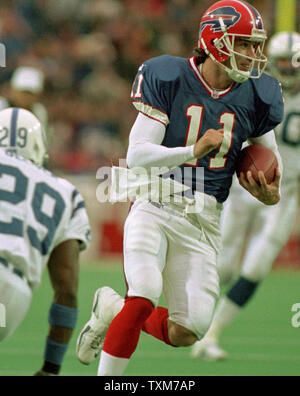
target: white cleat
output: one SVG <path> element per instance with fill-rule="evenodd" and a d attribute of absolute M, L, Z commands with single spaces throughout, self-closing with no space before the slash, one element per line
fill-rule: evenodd
<path fill-rule="evenodd" d="M 205 340 L 205 339 L 202 340 L 197 342 L 193 345 L 191 353 L 191 357 L 195 359 L 198 359 L 208 361 L 220 361 L 225 360 L 228 358 L 228 354 L 226 351 L 219 347 L 218 343 L 214 340 L 210 339 Z"/>
<path fill-rule="evenodd" d="M 97 290 L 94 296 L 91 319 L 85 324 L 77 339 L 76 352 L 77 359 L 84 365 L 88 365 L 95 361 L 102 350 L 106 333 L 112 321 L 122 308 L 124 299 L 110 287 L 104 287 Z"/>

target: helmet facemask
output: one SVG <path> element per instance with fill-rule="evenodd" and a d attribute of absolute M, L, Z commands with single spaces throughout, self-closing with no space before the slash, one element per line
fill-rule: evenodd
<path fill-rule="evenodd" d="M 213 54 L 207 50 L 204 40 L 201 37 L 200 41 L 206 52 L 212 60 L 222 66 L 226 71 L 231 79 L 239 83 L 243 83 L 250 78 L 260 78 L 266 67 L 267 63 L 267 58 L 263 53 L 266 37 L 266 33 L 262 30 L 252 29 L 252 34 L 250 35 L 228 33 L 222 17 L 220 17 L 219 20 L 223 35 L 219 38 L 214 39 L 213 44 L 219 53 L 218 60 Z M 242 38 L 248 41 L 256 43 L 255 48 L 255 57 L 251 57 L 238 52 L 234 49 L 237 38 Z M 243 58 L 246 60 L 250 60 L 249 70 L 247 71 L 240 70 L 238 67 L 237 57 Z M 229 58 L 229 65 L 225 65 L 225 61 Z"/>

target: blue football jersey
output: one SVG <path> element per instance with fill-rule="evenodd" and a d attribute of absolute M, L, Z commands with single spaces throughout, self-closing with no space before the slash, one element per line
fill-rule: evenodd
<path fill-rule="evenodd" d="M 223 91 L 212 90 L 203 79 L 196 63 L 196 57 L 188 59 L 165 55 L 147 61 L 140 68 L 134 83 L 132 93 L 132 100 L 137 110 L 162 123 L 166 126 L 166 133 L 162 145 L 169 147 L 182 147 L 195 144 L 206 131 L 211 128 L 217 129 L 224 128 L 224 138 L 221 146 L 202 158 L 193 160 L 180 166 L 183 175 L 185 166 L 192 169 L 191 185 L 192 190 L 202 190 L 207 194 L 215 196 L 218 202 L 224 202 L 228 196 L 233 175 L 235 171 L 237 158 L 243 144 L 248 138 L 261 136 L 278 125 L 283 120 L 283 104 L 281 88 L 277 80 L 264 73 L 260 79 L 250 79 L 241 84 L 235 83 L 230 87 Z M 203 167 L 204 172 L 195 172 L 198 167 Z M 201 174 L 201 180 L 197 180 Z"/>

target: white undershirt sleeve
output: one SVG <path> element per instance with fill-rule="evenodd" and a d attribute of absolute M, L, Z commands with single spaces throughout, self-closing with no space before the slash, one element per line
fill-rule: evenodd
<path fill-rule="evenodd" d="M 127 164 L 129 168 L 138 167 L 143 167 L 148 171 L 152 167 L 166 167 L 170 170 L 190 160 L 194 159 L 194 146 L 169 148 L 161 145 L 165 136 L 166 128 L 162 123 L 148 117 L 141 113 L 140 112 L 132 128 L 129 139 L 129 145 L 127 155 Z"/>

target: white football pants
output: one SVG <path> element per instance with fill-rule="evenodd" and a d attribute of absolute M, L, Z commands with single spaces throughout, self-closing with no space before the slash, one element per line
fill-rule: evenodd
<path fill-rule="evenodd" d="M 128 296 L 137 296 L 149 299 L 156 306 L 162 293 L 168 308 L 170 320 L 190 330 L 200 339 L 204 336 L 208 329 L 212 320 L 216 301 L 219 295 L 219 281 L 216 264 L 216 259 L 220 246 L 221 239 L 219 226 L 221 210 L 220 206 L 213 197 L 206 196 L 205 208 L 201 213 L 184 215 L 181 206 L 170 204 L 162 206 L 150 203 L 137 201 L 133 206 L 125 223 L 124 244 L 124 266 L 126 279 L 128 287 Z"/>
<path fill-rule="evenodd" d="M 4 323 L 1 323 L 0 330 L 0 342 L 2 341 L 13 333 L 21 323 L 25 317 L 31 304 L 32 298 L 32 292 L 26 281 L 22 279 L 0 264 L 0 303 L 5 312 L 5 327 L 1 327 Z"/>

